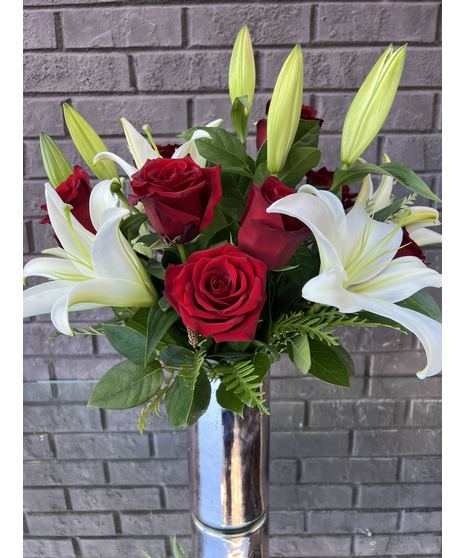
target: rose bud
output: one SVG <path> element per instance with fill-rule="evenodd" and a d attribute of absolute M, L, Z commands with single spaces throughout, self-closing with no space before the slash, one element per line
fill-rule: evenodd
<path fill-rule="evenodd" d="M 328 190 L 332 187 L 334 171 L 329 171 L 325 166 L 316 171 L 310 170 L 306 175 L 307 183 L 319 189 L 323 189 Z"/>
<path fill-rule="evenodd" d="M 237 341 L 250 341 L 254 339 L 260 314 L 266 299 L 266 269 L 264 264 L 260 261 L 228 243 L 217 247 L 193 253 L 185 263 L 177 265 L 170 264 L 166 270 L 164 295 L 179 315 L 187 328 L 205 337 L 212 337 L 216 342 Z"/>
<path fill-rule="evenodd" d="M 174 153 L 181 145 L 182 144 L 167 144 L 163 145 L 157 145 L 159 153 L 160 153 L 161 157 L 166 158 L 171 158 Z"/>
<path fill-rule="evenodd" d="M 72 206 L 71 212 L 80 223 L 84 227 L 92 233 L 96 232 L 90 217 L 89 202 L 91 191 L 89 176 L 82 168 L 76 165 L 71 175 L 55 189 L 62 201 Z M 50 222 L 48 214 L 39 222 L 43 224 Z M 40 208 L 45 211 L 48 209 L 44 203 Z"/>
<path fill-rule="evenodd" d="M 169 240 L 184 243 L 193 239 L 210 224 L 213 219 L 215 208 L 222 195 L 220 166 L 209 168 L 202 168 L 189 157 L 177 159 L 169 159 L 161 158 L 147 161 L 142 168 L 131 176 L 131 183 L 135 200 L 143 203 L 149 221 L 157 233 Z"/>
<path fill-rule="evenodd" d="M 264 262 L 268 270 L 276 269 L 286 264 L 303 241 L 310 236 L 310 230 L 299 220 L 282 214 L 274 213 L 267 213 L 266 209 L 274 202 L 290 194 L 295 194 L 295 190 L 284 185 L 276 177 L 269 177 L 261 187 L 255 185 L 250 189 L 248 198 L 238 235 L 238 245 L 242 250 Z"/>

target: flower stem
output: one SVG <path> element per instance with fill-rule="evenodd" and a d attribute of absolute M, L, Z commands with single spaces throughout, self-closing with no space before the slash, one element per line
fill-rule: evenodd
<path fill-rule="evenodd" d="M 177 244 L 176 247 L 177 245 L 178 252 L 181 258 L 182 263 L 185 263 L 187 259 L 185 248 L 183 244 Z"/>

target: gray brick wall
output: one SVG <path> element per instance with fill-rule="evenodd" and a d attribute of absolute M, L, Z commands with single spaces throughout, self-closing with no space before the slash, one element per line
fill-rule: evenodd
<path fill-rule="evenodd" d="M 24 198 L 26 259 L 51 244 L 51 232 L 38 224 L 44 179 L 37 138 L 40 129 L 54 136 L 74 163 L 79 163 L 64 129 L 59 103 L 68 99 L 90 119 L 112 149 L 127 153 L 117 118 L 122 114 L 139 126 L 149 121 L 160 141 L 171 140 L 184 128 L 228 113 L 227 74 L 229 50 L 240 24 L 248 22 L 256 48 L 258 88 L 254 117 L 261 115 L 282 61 L 293 42 L 301 41 L 306 63 L 305 100 L 316 105 L 325 121 L 322 143 L 325 150 L 323 163 L 332 168 L 337 162 L 341 125 L 352 94 L 386 42 L 410 42 L 407 64 L 397 100 L 382 134 L 366 155 L 376 160 L 384 150 L 414 167 L 436 191 L 440 192 L 440 79 L 440 4 L 436 1 L 270 1 L 252 2 L 157 0 L 24 0 L 25 94 L 24 105 L 25 183 Z M 274 368 L 272 381 L 271 550 L 272 557 L 440 556 L 440 378 L 420 382 L 412 374 L 424 360 L 416 339 L 382 330 L 342 332 L 343 340 L 354 356 L 356 371 L 352 390 L 339 389 L 302 376 L 285 360 Z M 188 543 L 189 529 L 185 433 L 171 431 L 164 417 L 154 422 L 150 431 L 140 438 L 136 433 L 137 412 L 101 412 L 84 405 L 93 384 L 46 384 L 38 380 L 95 380 L 118 360 L 105 340 L 84 338 L 47 340 L 53 328 L 44 316 L 25 323 L 24 456 L 25 558 L 141 557 L 143 549 L 155 558 L 168 557 L 168 536 L 175 534 Z M 439 269 L 440 252 L 428 250 L 428 260 Z M 76 313 L 77 323 L 84 323 L 85 315 Z"/>

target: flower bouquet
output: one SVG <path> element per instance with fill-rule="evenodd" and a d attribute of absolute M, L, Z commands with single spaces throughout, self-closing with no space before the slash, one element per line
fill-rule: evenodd
<path fill-rule="evenodd" d="M 334 172 L 316 168 L 320 160 L 319 135 L 323 122 L 312 107 L 302 105 L 304 61 L 298 44 L 283 64 L 264 118 L 256 123 L 256 157 L 249 155 L 246 146 L 255 87 L 255 68 L 251 41 L 245 26 L 236 39 L 230 62 L 229 87 L 233 133 L 226 131 L 219 120 L 181 132 L 179 145 L 156 145 L 149 125 L 143 126 L 146 138 L 128 120 L 121 119 L 132 160 L 110 152 L 88 122 L 71 105 L 63 104 L 65 121 L 74 145 L 98 181 L 92 189 L 88 173 L 78 166 L 72 168 L 53 140 L 43 132 L 39 140 L 48 182 L 45 186 L 45 223 L 52 225 L 57 245 L 26 264 L 23 275 L 50 279 L 25 290 L 24 317 L 49 313 L 57 332 L 68 335 L 104 335 L 124 360 L 109 370 L 96 385 L 88 404 L 105 409 L 141 408 L 139 428 L 142 432 L 152 414 L 160 414 L 162 404 L 173 427 L 193 426 L 212 404 L 243 418 L 251 411 L 269 414 L 264 383 L 271 365 L 287 354 L 300 372 L 340 386 L 349 387 L 353 366 L 349 353 L 338 343 L 338 327 L 388 327 L 415 333 L 426 352 L 426 366 L 417 373 L 421 379 L 441 372 L 440 311 L 426 287 L 440 287 L 441 275 L 427 266 L 421 246 L 442 241 L 440 234 L 430 229 L 439 224 L 437 209 L 413 204 L 418 196 L 439 201 L 424 181 L 405 165 L 385 157 L 381 164 L 368 163 L 360 157 L 377 135 L 394 101 L 406 56 L 406 46 L 394 51 L 391 45 L 379 58 L 356 94 L 346 116 L 341 141 L 341 164 Z M 69 321 L 69 312 L 111 306 L 114 317 L 85 328 L 74 328 Z M 393 186 L 396 182 L 405 188 L 401 196 L 394 196 Z M 381 176 L 375 189 L 371 175 Z"/>

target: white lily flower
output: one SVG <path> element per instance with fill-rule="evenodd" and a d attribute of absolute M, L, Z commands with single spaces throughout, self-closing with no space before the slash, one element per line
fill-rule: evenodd
<path fill-rule="evenodd" d="M 93 225 L 97 231 L 95 235 L 86 230 L 74 217 L 71 213 L 72 206 L 65 204 L 49 184 L 45 185 L 47 209 L 53 229 L 63 248 L 53 248 L 43 251 L 48 257 L 37 258 L 30 261 L 24 266 L 24 277 L 35 276 L 45 277 L 52 280 L 27 289 L 24 293 L 24 317 L 50 313 L 52 321 L 57 330 L 68 335 L 73 335 L 68 318 L 68 312 L 92 309 L 105 306 L 126 307 L 136 307 L 149 306 L 156 300 L 157 294 L 143 266 L 119 228 L 120 221 L 129 214 L 128 210 L 118 206 L 118 200 L 111 191 L 111 180 L 104 180 L 95 186 L 91 193 L 90 204 L 90 213 Z"/>
<path fill-rule="evenodd" d="M 129 149 L 136 165 L 135 167 L 114 153 L 108 152 L 102 152 L 97 154 L 94 159 L 94 163 L 103 160 L 109 159 L 114 161 L 122 168 L 129 178 L 150 159 L 156 159 L 161 156 L 140 133 L 135 128 L 130 122 L 123 118 L 121 120 L 128 143 Z M 177 148 L 171 158 L 183 158 L 189 155 L 200 167 L 205 167 L 207 161 L 200 154 L 195 144 L 196 140 L 202 138 L 211 139 L 211 136 L 205 130 L 196 130 L 190 139 Z M 223 123 L 223 119 L 216 119 L 206 124 L 205 127 L 219 127 Z"/>
<path fill-rule="evenodd" d="M 390 219 L 393 223 L 398 223 L 402 222 L 402 226 L 405 226 L 410 237 L 418 246 L 423 246 L 442 242 L 442 234 L 429 230 L 429 227 L 440 226 L 439 215 L 437 210 L 433 208 L 425 206 L 412 206 L 393 215 Z M 370 215 L 388 206 L 392 203 L 392 191 L 395 179 L 391 176 L 383 175 L 378 188 L 374 191 L 371 175 L 367 175 L 364 179 L 359 193 L 354 204 L 364 206 Z M 389 157 L 384 153 L 383 158 L 384 163 L 390 162 Z"/>
<path fill-rule="evenodd" d="M 423 314 L 400 306 L 396 304 L 424 288 L 441 286 L 441 275 L 423 264 L 421 260 L 412 256 L 394 258 L 401 244 L 402 232 L 400 225 L 392 223 L 383 223 L 372 219 L 361 204 L 354 206 L 346 215 L 341 202 L 334 194 L 306 185 L 299 189 L 298 193 L 287 196 L 273 203 L 267 211 L 271 213 L 280 213 L 299 219 L 311 229 L 318 246 L 321 263 L 320 273 L 305 284 L 302 290 L 302 297 L 310 301 L 336 307 L 342 312 L 351 313 L 364 310 L 394 320 L 416 335 L 424 347 L 428 365 L 417 374 L 421 379 L 441 372 L 441 324 Z"/>

